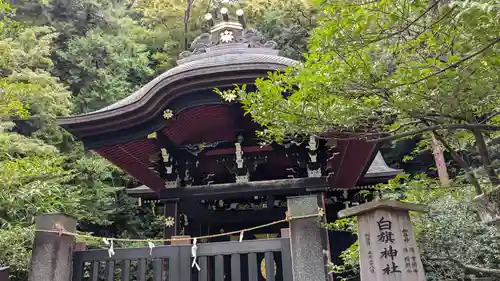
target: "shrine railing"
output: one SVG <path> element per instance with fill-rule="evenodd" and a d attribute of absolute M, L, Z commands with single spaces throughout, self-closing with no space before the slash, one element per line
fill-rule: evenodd
<path fill-rule="evenodd" d="M 114 255 L 110 256 L 107 250 L 89 250 L 74 252 L 73 257 L 73 276 L 72 281 L 119 281 L 127 281 L 131 280 L 144 281 L 148 280 L 159 281 L 222 281 L 226 280 L 237 281 L 245 280 L 252 281 L 264 280 L 269 281 L 292 281 L 290 242 L 288 238 L 273 239 L 199 244 L 196 253 L 196 261 L 200 268 L 199 272 L 193 265 L 192 250 L 192 245 L 164 246 L 138 248 L 116 249 Z"/>

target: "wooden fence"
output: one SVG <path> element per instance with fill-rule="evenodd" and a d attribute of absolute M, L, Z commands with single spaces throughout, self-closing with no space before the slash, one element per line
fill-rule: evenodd
<path fill-rule="evenodd" d="M 290 243 L 289 237 L 279 239 L 257 240 L 238 242 L 231 242 L 199 244 L 196 253 L 200 271 L 192 266 L 192 260 L 191 245 L 167 246 L 154 247 L 153 249 L 147 248 L 116 249 L 114 255 L 110 257 L 107 250 L 90 250 L 74 252 L 73 257 L 73 281 L 98 281 L 102 280 L 109 281 L 128 281 L 132 280 L 143 281 L 149 280 L 158 281 L 176 281 L 180 280 L 201 281 L 222 281 L 226 280 L 237 281 L 247 280 L 252 281 L 263 280 L 258 276 L 265 276 L 265 281 L 293 281 L 292 274 Z M 266 266 L 261 266 L 262 262 Z"/>
<path fill-rule="evenodd" d="M 62 214 L 46 214 L 38 216 L 36 222 L 36 230 L 30 266 L 29 281 L 142 281 L 260 281 L 264 280 L 269 281 L 322 281 L 331 280 L 327 272 L 328 255 L 325 255 L 326 247 L 325 230 L 321 228 L 319 216 L 320 212 L 320 196 L 308 196 L 290 197 L 287 201 L 289 216 L 289 238 L 218 243 L 199 244 L 196 253 L 197 261 L 201 268 L 200 272 L 192 267 L 192 245 L 176 245 L 147 248 L 115 249 L 115 254 L 110 257 L 107 250 L 81 250 L 75 243 L 75 235 L 77 223 L 76 218 Z"/>

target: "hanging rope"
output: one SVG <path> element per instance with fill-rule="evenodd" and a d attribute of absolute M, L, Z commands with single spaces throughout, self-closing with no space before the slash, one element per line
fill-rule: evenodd
<path fill-rule="evenodd" d="M 77 238 L 84 238 L 104 241 L 104 243 L 108 245 L 112 245 L 113 241 L 118 242 L 139 242 L 148 243 L 149 246 L 154 242 L 168 242 L 177 241 L 183 239 L 145 239 L 123 238 L 111 238 L 88 235 L 89 234 L 74 233 L 59 229 L 49 230 L 40 230 L 36 229 L 35 232 L 51 233 L 55 233 L 59 235 L 66 235 L 73 236 Z M 191 239 L 209 239 L 240 234 L 240 236 L 242 232 L 249 232 L 255 230 L 260 229 L 294 220 L 317 217 L 324 217 L 324 212 L 322 208 L 318 208 L 318 213 L 316 214 L 307 215 L 291 217 L 287 211 L 286 218 L 261 225 L 253 227 L 240 230 L 222 233 L 188 238 Z"/>

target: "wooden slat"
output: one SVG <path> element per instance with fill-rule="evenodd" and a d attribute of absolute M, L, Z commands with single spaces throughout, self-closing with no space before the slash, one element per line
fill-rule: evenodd
<path fill-rule="evenodd" d="M 155 259 L 154 261 L 153 268 L 154 266 L 153 275 L 153 281 L 162 281 L 162 265 L 163 267 L 162 259 Z"/>
<path fill-rule="evenodd" d="M 179 281 L 190 281 L 191 279 L 191 266 L 192 262 L 191 255 L 191 246 L 179 246 L 179 268 L 180 274 L 179 272 L 180 277 Z"/>
<path fill-rule="evenodd" d="M 122 261 L 121 262 L 121 281 L 130 281 L 130 260 L 124 260 Z"/>
<path fill-rule="evenodd" d="M 80 258 L 84 261 L 92 261 L 125 260 L 152 259 L 159 258 L 173 257 L 177 255 L 177 247 L 173 246 L 158 246 L 154 248 L 152 255 L 150 255 L 150 247 L 136 248 L 120 249 L 115 249 L 115 254 L 110 258 L 109 255 L 108 250 L 96 249 L 84 251 L 74 252 L 74 258 Z"/>
<path fill-rule="evenodd" d="M 222 255 L 217 255 L 215 258 L 215 281 L 224 281 L 224 260 Z"/>
<path fill-rule="evenodd" d="M 106 276 L 105 274 L 106 281 L 114 281 L 115 269 L 114 264 L 115 266 L 115 262 L 113 261 L 108 261 L 106 264 Z"/>
<path fill-rule="evenodd" d="M 211 256 L 222 255 L 241 254 L 245 254 L 251 252 L 260 253 L 258 252 L 275 251 L 281 251 L 281 239 L 267 239 L 265 240 L 258 240 L 239 242 L 227 242 L 215 243 L 199 244 L 198 247 L 197 254 L 200 256 Z"/>
<path fill-rule="evenodd" d="M 248 256 L 248 269 L 249 281 L 258 281 L 257 261 L 257 257 L 256 253 L 249 253 Z"/>
<path fill-rule="evenodd" d="M 93 261 L 91 265 L 90 276 L 90 281 L 98 281 L 99 277 L 99 271 L 100 263 L 97 261 Z"/>
<path fill-rule="evenodd" d="M 146 279 L 146 259 L 140 259 L 138 262 L 138 268 L 137 272 L 138 276 L 137 277 L 137 281 L 145 281 Z"/>
<path fill-rule="evenodd" d="M 266 252 L 265 255 L 266 274 L 266 281 L 275 281 L 275 267 L 274 256 L 273 252 Z"/>
<path fill-rule="evenodd" d="M 282 239 L 282 248 L 281 252 L 282 262 L 282 269 L 283 279 L 284 281 L 289 280 L 293 280 L 293 274 L 291 257 L 290 240 L 290 239 L 286 238 L 288 239 Z"/>
<path fill-rule="evenodd" d="M 200 257 L 198 262 L 201 269 L 198 273 L 198 280 L 201 281 L 208 281 L 208 266 L 207 257 Z"/>
<path fill-rule="evenodd" d="M 179 257 L 179 247 L 175 247 L 177 254 L 176 252 L 176 256 L 168 259 L 168 281 L 175 281 L 180 280 L 179 271 L 180 264 Z"/>
<path fill-rule="evenodd" d="M 80 257 L 75 257 L 73 260 L 73 273 L 72 280 L 75 281 L 80 281 L 83 279 L 84 267 L 84 262 L 82 258 Z"/>
<path fill-rule="evenodd" d="M 234 254 L 232 255 L 231 256 L 231 281 L 241 281 L 241 264 L 240 255 L 238 254 Z"/>

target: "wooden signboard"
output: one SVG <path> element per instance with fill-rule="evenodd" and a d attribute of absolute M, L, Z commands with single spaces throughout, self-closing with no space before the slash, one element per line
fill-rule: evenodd
<path fill-rule="evenodd" d="M 425 275 L 418 248 L 415 239 L 413 229 L 408 212 L 409 210 L 418 211 L 425 211 L 425 206 L 384 200 L 382 201 L 375 201 L 352 208 L 346 209 L 339 212 L 339 217 L 357 216 L 358 224 L 358 234 L 360 255 L 361 277 L 361 281 L 425 281 Z"/>

